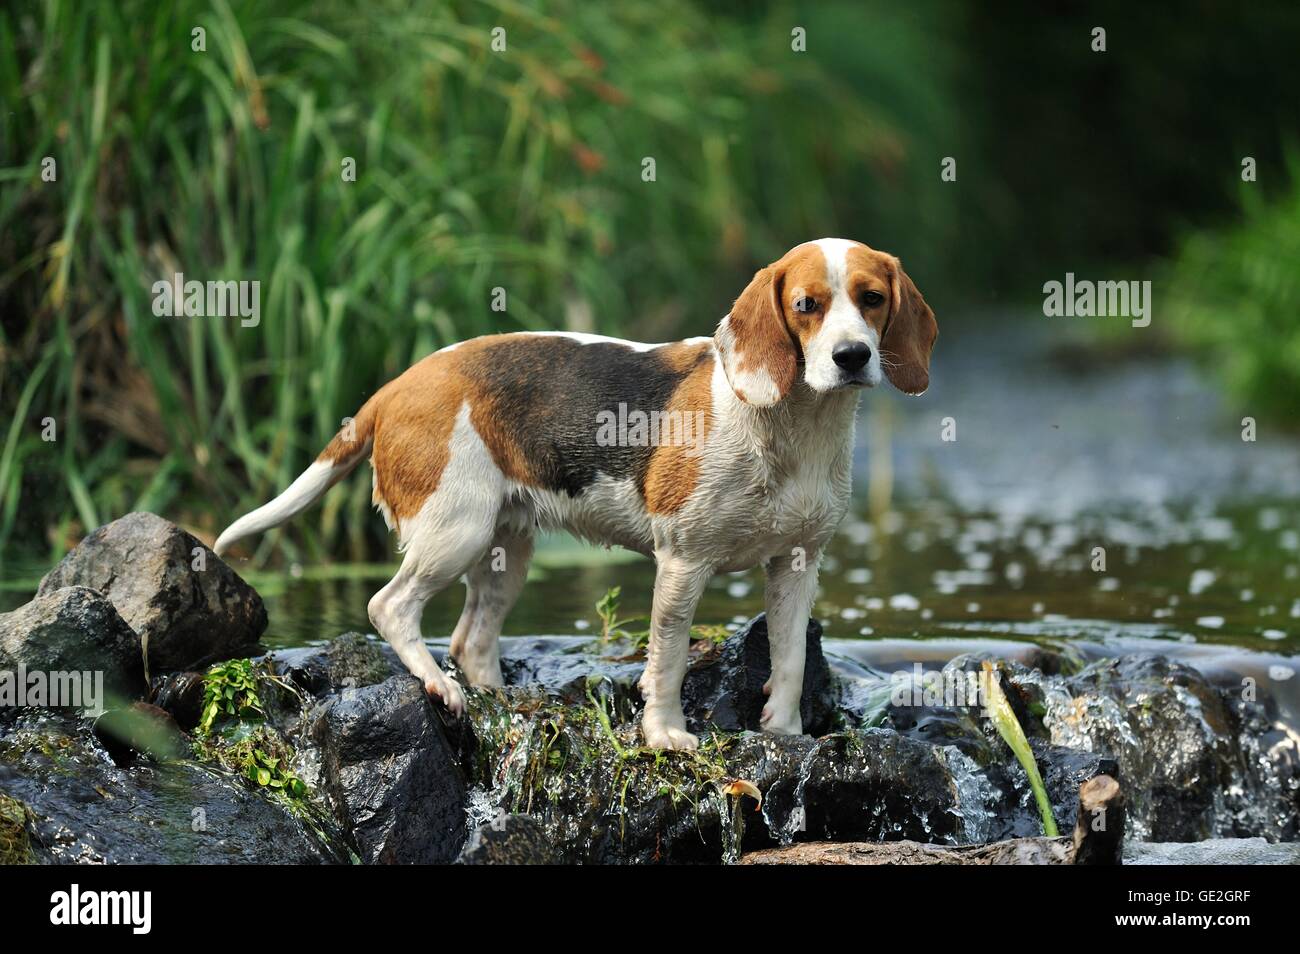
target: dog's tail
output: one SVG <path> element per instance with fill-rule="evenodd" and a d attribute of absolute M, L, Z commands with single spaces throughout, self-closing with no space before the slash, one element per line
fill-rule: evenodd
<path fill-rule="evenodd" d="M 222 556 L 236 541 L 281 525 L 320 499 L 332 486 L 345 477 L 364 459 L 368 457 L 372 448 L 378 409 L 379 394 L 375 394 L 340 430 L 315 460 L 283 493 L 267 504 L 239 518 L 219 535 L 213 550 Z"/>

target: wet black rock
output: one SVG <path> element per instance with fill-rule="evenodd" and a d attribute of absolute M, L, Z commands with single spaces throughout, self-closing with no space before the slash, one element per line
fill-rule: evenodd
<path fill-rule="evenodd" d="M 546 865 L 562 863 L 563 859 L 552 843 L 541 823 L 527 815 L 512 814 L 501 816 L 475 830 L 457 861 L 460 865 Z"/>
<path fill-rule="evenodd" d="M 1233 772 L 1238 784 L 1230 785 L 1222 804 L 1223 817 L 1216 827 L 1217 834 L 1242 838 L 1261 835 L 1275 841 L 1296 841 L 1300 836 L 1300 748 L 1288 714 L 1283 713 L 1276 697 L 1267 694 L 1257 698 L 1247 695 L 1239 679 L 1234 688 L 1222 687 L 1220 692 L 1231 721 L 1237 744 L 1236 758 Z"/>
<path fill-rule="evenodd" d="M 111 602 L 98 592 L 78 585 L 44 590 L 29 603 L 10 613 L 0 614 L 0 670 L 16 672 L 21 665 L 30 673 L 103 673 L 103 692 L 122 700 L 138 697 L 145 689 L 143 664 L 138 637 L 121 617 Z M 95 700 L 106 706 L 110 700 L 81 699 L 81 708 L 88 708 Z M 86 688 L 78 681 L 78 690 Z"/>
<path fill-rule="evenodd" d="M 314 696 L 349 688 L 360 688 L 376 684 L 405 671 L 390 648 L 384 643 L 355 632 L 340 635 L 323 646 L 278 651 L 270 655 L 275 672 Z"/>
<path fill-rule="evenodd" d="M 194 729 L 201 719 L 204 695 L 204 674 L 195 670 L 164 674 L 154 678 L 152 684 L 151 697 L 156 705 L 170 714 L 179 726 L 186 731 Z"/>
<path fill-rule="evenodd" d="M 249 654 L 268 625 L 266 612 L 259 595 L 207 547 L 190 534 L 154 514 L 132 513 L 92 532 L 41 581 L 38 596 L 72 585 L 88 587 L 104 594 L 138 636 L 147 653 L 147 665 L 149 672 L 200 668 L 212 662 Z"/>
<path fill-rule="evenodd" d="M 689 728 L 697 732 L 711 725 L 729 731 L 758 730 L 763 707 L 766 701 L 763 686 L 771 674 L 769 642 L 765 614 L 760 614 L 707 655 L 692 662 L 684 681 L 682 695 Z M 826 733 L 835 726 L 837 691 L 821 645 L 822 629 L 817 620 L 811 619 L 808 624 L 806 657 L 801 711 L 804 733 L 816 736 Z"/>
<path fill-rule="evenodd" d="M 644 658 L 638 657 L 604 655 L 589 651 L 593 645 L 590 640 L 543 636 L 513 638 L 502 642 L 502 667 L 505 684 L 516 686 L 540 686 L 568 704 L 585 705 L 588 683 L 597 683 L 624 708 L 640 705 L 640 696 L 636 684 L 644 668 Z"/>
<path fill-rule="evenodd" d="M 755 783 L 766 795 L 760 822 L 746 825 L 746 845 L 815 840 L 858 841 L 910 839 L 920 841 L 957 843 L 961 834 L 960 793 L 943 750 L 882 728 L 832 734 L 810 743 L 807 739 L 754 736 L 743 738 L 727 762 L 729 773 Z"/>
<path fill-rule="evenodd" d="M 361 689 L 348 689 L 324 702 L 312 715 L 311 737 L 320 750 L 322 783 L 338 819 L 355 844 L 358 855 L 365 863 L 443 863 L 455 860 L 466 842 L 466 789 L 455 750 L 447 738 L 441 720 L 417 679 L 405 674 Z"/>
<path fill-rule="evenodd" d="M 135 762 L 130 768 L 117 765 L 84 721 L 53 713 L 28 710 L 0 729 L 0 790 L 25 805 L 29 813 L 30 844 L 37 861 L 59 863 L 305 864 L 348 861 L 343 840 L 320 835 L 281 804 L 248 787 L 235 775 L 191 762 Z"/>
<path fill-rule="evenodd" d="M 1136 836 L 1152 841 L 1195 841 L 1220 833 L 1219 804 L 1226 790 L 1239 781 L 1241 765 L 1232 720 L 1219 692 L 1196 670 L 1158 655 L 1129 655 L 1096 662 L 1075 676 L 1060 682 L 1039 681 L 1044 701 L 1043 722 L 1055 743 L 1077 749 L 1107 753 L 1117 759 L 1119 780 L 1127 797 L 1130 823 Z"/>

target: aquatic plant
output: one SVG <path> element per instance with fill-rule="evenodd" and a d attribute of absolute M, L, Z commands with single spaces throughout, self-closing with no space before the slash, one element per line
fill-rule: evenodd
<path fill-rule="evenodd" d="M 200 719 L 196 731 L 199 736 L 206 736 L 210 734 L 218 718 L 227 717 L 239 719 L 250 712 L 260 716 L 265 714 L 258 692 L 258 682 L 253 670 L 252 660 L 246 659 L 234 659 L 211 667 L 204 677 L 204 697 Z"/>
<path fill-rule="evenodd" d="M 307 785 L 292 770 L 293 750 L 273 728 L 261 725 L 235 732 L 232 736 L 203 738 L 194 741 L 194 752 L 199 761 L 214 762 L 238 773 L 250 783 L 273 794 L 280 794 L 292 799 L 302 799 L 308 795 Z"/>
<path fill-rule="evenodd" d="M 982 665 L 986 703 L 990 718 L 1001 737 L 1011 750 L 1027 774 L 1041 816 L 1045 835 L 1055 837 L 1059 834 L 1052 811 L 1052 806 L 1028 741 L 1016 716 L 1000 685 L 995 667 L 985 660 Z"/>

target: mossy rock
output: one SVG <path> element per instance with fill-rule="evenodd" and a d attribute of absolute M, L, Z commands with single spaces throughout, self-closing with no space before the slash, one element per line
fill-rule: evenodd
<path fill-rule="evenodd" d="M 0 865 L 20 865 L 37 864 L 37 859 L 32 848 L 27 826 L 31 814 L 23 803 L 0 792 Z"/>

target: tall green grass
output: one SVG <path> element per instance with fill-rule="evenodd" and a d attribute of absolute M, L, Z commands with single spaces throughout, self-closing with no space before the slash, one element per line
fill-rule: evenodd
<path fill-rule="evenodd" d="M 1209 365 L 1221 374 L 1244 414 L 1267 417 L 1293 429 L 1300 426 L 1300 153 L 1293 149 L 1288 163 L 1290 184 L 1278 194 L 1261 183 L 1244 183 L 1241 188 L 1241 215 L 1228 226 L 1198 230 L 1187 236 L 1164 276 L 1173 298 L 1171 312 L 1176 336 L 1201 351 Z"/>
<path fill-rule="evenodd" d="M 711 16 L 689 0 L 602 4 L 573 0 L 536 4 L 507 0 L 451 3 L 201 0 L 16 3 L 0 11 L 0 384 L 0 547 L 59 551 L 88 529 L 133 509 L 152 509 L 207 533 L 282 489 L 374 388 L 419 357 L 451 341 L 498 330 L 570 327 L 653 337 L 709 332 L 753 267 L 797 241 L 827 233 L 905 235 L 914 220 L 899 167 L 915 142 L 942 126 L 942 95 L 925 76 L 913 76 L 890 95 L 916 98 L 917 125 L 883 112 L 866 79 L 893 74 L 880 52 L 855 74 L 835 76 L 822 56 L 791 53 L 789 10 Z M 155 318 L 150 286 L 177 271 L 192 279 L 261 281 L 261 324 L 243 329 L 237 319 Z M 356 478 L 279 540 L 289 555 L 371 551 L 382 533 L 366 515 L 370 487 Z M 891 33 L 899 49 L 924 46 L 915 27 L 894 19 Z M 496 285 L 508 290 L 506 313 L 488 307 Z M 57 182 L 39 178 L 45 156 L 57 161 Z M 507 51 L 489 49 L 496 26 L 506 28 Z M 657 182 L 641 179 L 645 156 L 657 160 Z M 206 30 L 206 53 L 190 49 L 195 27 Z M 356 159 L 357 182 L 340 176 L 344 157 Z M 45 418 L 56 420 L 57 442 L 40 438 Z"/>

